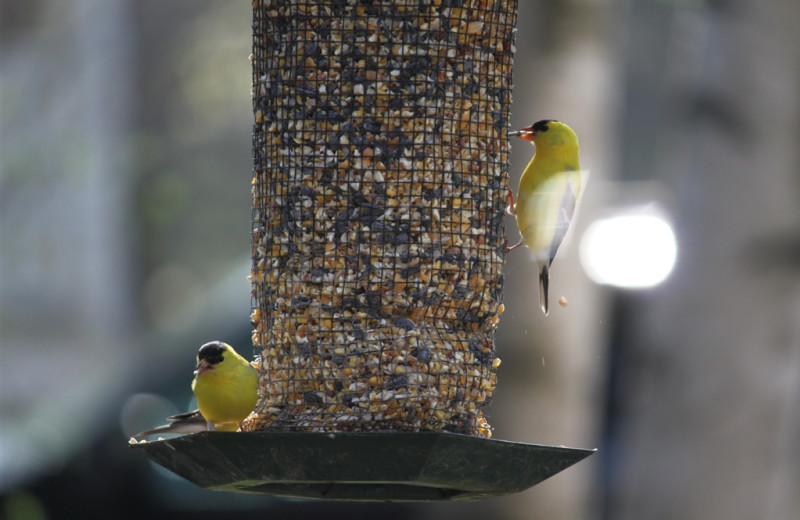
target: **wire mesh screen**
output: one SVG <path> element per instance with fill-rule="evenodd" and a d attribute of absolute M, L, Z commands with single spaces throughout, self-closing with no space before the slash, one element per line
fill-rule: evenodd
<path fill-rule="evenodd" d="M 491 436 L 484 414 L 497 380 L 494 332 L 502 306 L 505 234 L 503 216 L 506 200 L 508 151 L 507 132 L 516 1 L 490 0 L 302 1 L 254 0 L 253 77 L 254 112 L 253 247 L 253 343 L 261 351 L 260 402 L 243 427 L 248 430 L 327 431 L 375 430 L 446 431 Z"/>

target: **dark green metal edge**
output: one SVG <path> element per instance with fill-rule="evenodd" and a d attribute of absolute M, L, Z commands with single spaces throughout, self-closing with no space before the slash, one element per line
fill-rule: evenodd
<path fill-rule="evenodd" d="M 342 433 L 270 432 L 203 432 L 169 439 L 129 445 L 134 449 L 142 451 L 157 463 L 201 487 L 210 489 L 288 497 L 360 501 L 409 501 L 472 500 L 522 491 L 544 480 L 591 455 L 595 451 L 506 441 L 439 432 L 346 432 Z"/>

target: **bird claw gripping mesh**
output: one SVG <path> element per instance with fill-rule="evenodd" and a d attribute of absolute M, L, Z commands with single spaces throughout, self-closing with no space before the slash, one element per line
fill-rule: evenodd
<path fill-rule="evenodd" d="M 261 364 L 259 405 L 244 425 L 245 430 L 312 431 L 450 431 L 488 437 L 492 434 L 483 414 L 497 382 L 494 332 L 502 307 L 508 148 L 506 136 L 510 94 L 516 2 L 499 0 L 291 1 L 255 0 L 253 56 L 254 152 L 252 255 L 252 336 Z"/>

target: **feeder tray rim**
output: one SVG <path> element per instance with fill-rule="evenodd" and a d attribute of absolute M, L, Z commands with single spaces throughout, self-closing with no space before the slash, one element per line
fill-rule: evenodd
<path fill-rule="evenodd" d="M 297 498 L 351 501 L 428 501 L 473 500 L 523 491 L 593 454 L 596 450 L 590 450 L 525 443 L 446 432 L 281 432 L 260 431 L 256 432 L 203 432 L 150 442 L 131 444 L 159 464 L 201 487 L 217 490 Z"/>

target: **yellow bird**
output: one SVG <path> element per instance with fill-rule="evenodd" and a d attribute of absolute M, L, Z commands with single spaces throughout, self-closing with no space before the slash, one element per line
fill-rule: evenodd
<path fill-rule="evenodd" d="M 521 175 L 516 204 L 513 195 L 509 190 L 509 213 L 515 215 L 521 236 L 521 242 L 507 249 L 507 252 L 524 245 L 532 251 L 539 270 L 540 302 L 543 313 L 548 315 L 549 270 L 572 220 L 582 190 L 582 174 L 579 162 L 579 144 L 575 132 L 564 123 L 553 120 L 543 120 L 517 131 L 509 132 L 509 136 L 517 136 L 535 144 L 535 154 Z"/>
<path fill-rule="evenodd" d="M 197 358 L 197 365 L 192 387 L 198 402 L 198 410 L 168 417 L 169 424 L 141 432 L 132 437 L 137 440 L 153 434 L 172 433 L 193 433 L 207 430 L 236 431 L 241 421 L 248 416 L 255 406 L 257 400 L 258 372 L 246 359 L 241 356 L 229 345 L 220 341 L 212 341 L 200 347 Z"/>
<path fill-rule="evenodd" d="M 204 345 L 199 349 L 194 379 L 192 383 L 192 389 L 197 399 L 199 412 L 208 420 L 208 430 L 214 430 L 216 425 L 237 424 L 249 415 L 257 402 L 258 374 L 255 368 L 229 345 L 219 341 L 212 341 Z"/>

